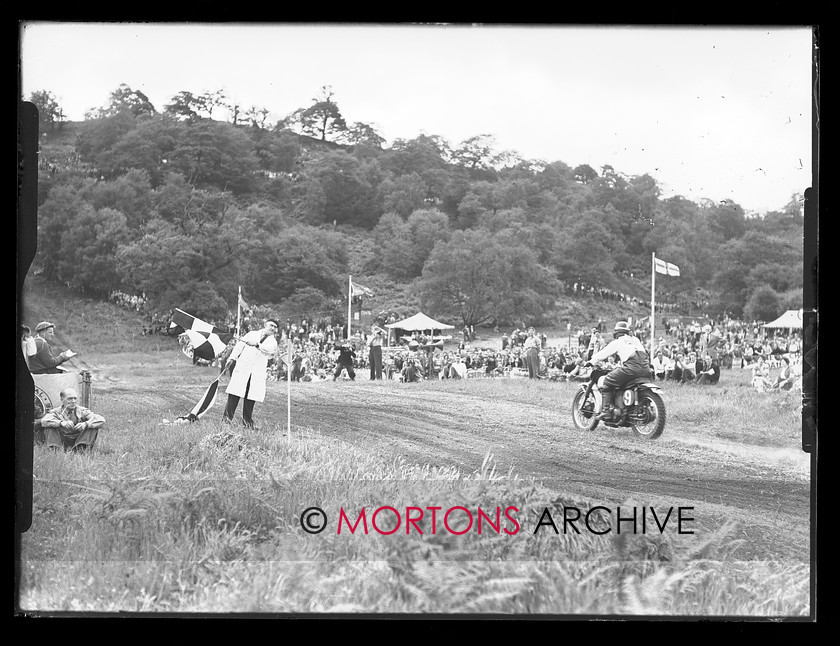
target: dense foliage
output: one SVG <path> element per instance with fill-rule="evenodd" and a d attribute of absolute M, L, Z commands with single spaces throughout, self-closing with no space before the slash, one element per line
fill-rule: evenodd
<path fill-rule="evenodd" d="M 57 100 L 46 89 L 31 96 L 41 113 L 42 136 L 40 164 L 37 272 L 99 298 L 115 290 L 140 294 L 157 310 L 181 307 L 209 320 L 220 320 L 235 304 L 239 284 L 252 302 L 282 308 L 286 314 L 312 315 L 341 312 L 347 276 L 362 249 L 361 281 L 401 283 L 430 314 L 466 324 L 545 319 L 567 287 L 577 282 L 642 298 L 649 293 L 651 252 L 681 267 L 681 278 L 658 281 L 662 301 L 689 307 L 695 294 L 703 292 L 705 313 L 769 319 L 801 302 L 803 222 L 800 196 L 796 195 L 778 211 L 749 215 L 733 201 L 696 203 L 678 196 L 664 199 L 651 175 L 627 176 L 613 168 L 519 159 L 514 153 L 495 151 L 492 136 L 481 134 L 454 145 L 435 135 L 395 141 L 387 148 L 372 125 L 347 122 L 328 87 L 309 106 L 272 125 L 267 122 L 268 110 L 231 104 L 220 91 L 195 95 L 184 90 L 159 113 L 144 95 L 124 85 L 113 92 L 107 104 L 77 123 L 65 122 Z"/>

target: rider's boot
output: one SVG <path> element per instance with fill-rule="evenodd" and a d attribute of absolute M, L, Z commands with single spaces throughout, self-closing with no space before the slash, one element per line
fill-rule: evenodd
<path fill-rule="evenodd" d="M 601 390 L 602 396 L 602 411 L 595 416 L 596 420 L 613 419 L 612 390 Z"/>

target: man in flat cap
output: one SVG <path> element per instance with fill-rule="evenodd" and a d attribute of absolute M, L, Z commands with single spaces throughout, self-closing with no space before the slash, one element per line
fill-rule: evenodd
<path fill-rule="evenodd" d="M 68 388 L 61 391 L 61 406 L 48 411 L 41 420 L 41 424 L 45 431 L 47 445 L 51 450 L 72 449 L 75 453 L 93 449 L 99 430 L 105 423 L 105 418 L 78 404 L 78 392 L 74 389 Z"/>
<path fill-rule="evenodd" d="M 36 354 L 29 357 L 29 365 L 31 374 L 59 374 L 67 372 L 58 366 L 70 358 L 73 354 L 68 350 L 63 352 L 54 358 L 50 344 L 54 336 L 55 326 L 47 320 L 38 324 L 35 329 L 36 334 L 34 338 L 36 346 Z"/>

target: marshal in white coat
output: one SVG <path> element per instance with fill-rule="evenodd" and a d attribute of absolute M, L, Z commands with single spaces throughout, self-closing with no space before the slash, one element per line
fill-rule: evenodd
<path fill-rule="evenodd" d="M 233 348 L 229 360 L 237 360 L 229 383 L 226 389 L 226 394 L 245 397 L 246 387 L 250 378 L 250 386 L 248 390 L 247 399 L 257 402 L 263 402 L 265 398 L 268 359 L 276 353 L 278 348 L 277 342 L 274 336 L 269 335 L 260 343 L 260 339 L 267 332 L 263 329 L 249 332 L 242 337 Z"/>

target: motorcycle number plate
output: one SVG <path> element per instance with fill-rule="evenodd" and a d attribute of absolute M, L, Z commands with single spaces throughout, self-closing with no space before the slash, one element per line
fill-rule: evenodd
<path fill-rule="evenodd" d="M 627 406 L 634 404 L 634 391 L 630 390 L 625 390 L 623 394 L 623 403 Z"/>

